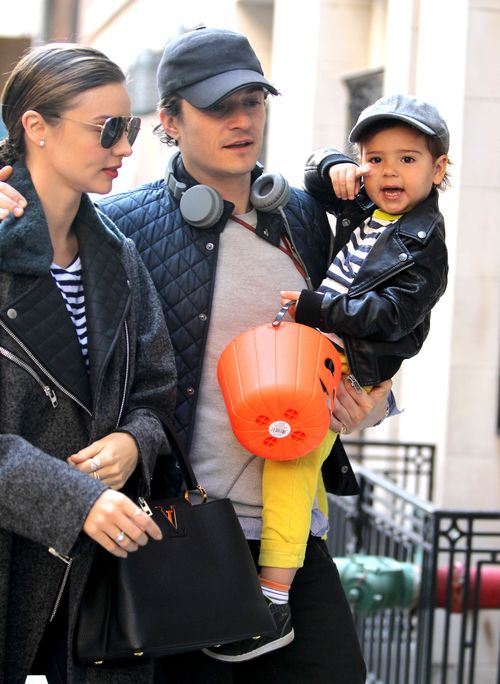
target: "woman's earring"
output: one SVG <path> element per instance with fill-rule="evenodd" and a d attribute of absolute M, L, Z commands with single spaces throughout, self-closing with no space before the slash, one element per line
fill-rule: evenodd
<path fill-rule="evenodd" d="M 45 145 L 45 140 L 43 139 L 39 141 L 39 145 L 40 147 L 44 147 Z"/>

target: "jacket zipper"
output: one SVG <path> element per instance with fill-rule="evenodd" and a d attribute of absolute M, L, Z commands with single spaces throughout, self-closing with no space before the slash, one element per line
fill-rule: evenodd
<path fill-rule="evenodd" d="M 72 399 L 80 406 L 92 417 L 92 414 L 74 395 L 63 388 L 42 365 L 41 365 L 17 336 L 10 331 L 0 319 L 0 325 L 24 351 L 29 357 L 65 395 Z M 57 612 L 68 579 L 72 564 L 73 559 L 59 552 L 54 547 L 49 547 L 48 551 L 67 565 L 56 597 L 50 617 L 49 622 L 52 622 Z M 57 399 L 53 390 L 49 387 L 45 385 L 41 379 L 29 366 L 2 347 L 0 347 L 0 353 L 14 362 L 27 371 L 37 382 L 44 390 L 46 394 L 50 398 L 54 409 L 57 405 Z M 126 365 L 124 387 L 116 427 L 118 427 L 123 413 L 126 395 L 126 390 L 128 383 L 130 360 L 130 349 L 128 328 L 127 321 L 124 319 L 124 323 L 126 342 Z"/>
<path fill-rule="evenodd" d="M 123 391 L 118 417 L 115 428 L 116 429 L 119 427 L 124 409 L 126 395 L 126 391 L 128 383 L 129 372 L 130 356 L 129 341 L 129 337 L 127 321 L 125 319 L 124 324 L 126 343 L 126 358 L 125 377 Z"/>
<path fill-rule="evenodd" d="M 59 606 L 67 581 L 73 560 L 73 559 L 59 552 L 53 547 L 49 547 L 48 551 L 57 558 L 61 560 L 66 564 L 66 568 L 58 591 L 49 620 L 49 622 L 52 622 L 55 616 Z"/>
<path fill-rule="evenodd" d="M 0 319 L 0 325 L 21 348 L 33 362 L 54 384 L 60 391 L 74 401 L 92 417 L 91 412 L 71 393 L 66 390 L 37 360 L 34 356 L 15 334 L 10 331 Z M 58 402 L 54 390 L 44 383 L 34 370 L 23 361 L 4 348 L 0 346 L 0 354 L 7 358 L 28 372 L 33 378 L 42 388 L 51 401 L 53 408 L 58 407 Z M 53 547 L 49 547 L 49 552 L 53 555 L 61 560 L 67 565 L 55 600 L 49 621 L 52 622 L 57 611 L 67 582 L 72 563 L 72 559 L 57 551 Z"/>
<path fill-rule="evenodd" d="M 0 347 L 0 354 L 22 368 L 31 375 L 31 376 L 40 386 L 51 402 L 53 408 L 57 408 L 58 402 L 55 392 L 49 385 L 45 384 L 38 374 L 27 364 L 3 347 Z"/>
<path fill-rule="evenodd" d="M 123 322 L 125 328 L 127 356 L 127 369 L 126 373 L 128 377 L 129 353 L 129 340 L 126 316 L 128 312 L 130 304 L 130 297 L 129 297 L 122 315 L 122 317 L 115 336 L 109 347 L 103 368 L 104 369 L 107 364 L 109 358 L 113 351 Z M 93 404 L 94 411 L 97 406 L 100 396 L 102 385 L 102 370 L 97 385 L 98 388 Z M 126 387 L 125 385 L 120 412 L 122 411 L 125 399 Z M 121 416 L 120 414 L 116 425 L 118 426 Z"/>
<path fill-rule="evenodd" d="M 70 392 L 63 387 L 38 361 L 30 351 L 18 337 L 0 320 L 0 325 L 21 348 L 33 362 L 52 382 L 60 391 L 76 403 L 92 418 L 92 412 L 78 399 Z"/>

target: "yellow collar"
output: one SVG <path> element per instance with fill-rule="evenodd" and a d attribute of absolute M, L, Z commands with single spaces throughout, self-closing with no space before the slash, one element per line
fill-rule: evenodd
<path fill-rule="evenodd" d="M 383 211 L 379 209 L 376 209 L 373 214 L 373 218 L 385 221 L 394 221 L 400 219 L 403 214 L 396 215 L 392 215 Z"/>

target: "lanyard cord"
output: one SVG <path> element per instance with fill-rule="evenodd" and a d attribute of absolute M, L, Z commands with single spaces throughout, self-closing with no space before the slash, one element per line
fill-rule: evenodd
<path fill-rule="evenodd" d="M 282 234 L 282 239 L 285 246 L 279 245 L 277 246 L 281 251 L 289 256 L 292 260 L 295 266 L 298 271 L 302 276 L 307 283 L 309 280 L 304 268 L 294 253 L 290 244 L 289 238 L 286 234 Z M 256 234 L 256 229 L 251 225 L 245 221 L 231 213 L 230 217 L 232 220 L 246 228 L 255 234 Z"/>

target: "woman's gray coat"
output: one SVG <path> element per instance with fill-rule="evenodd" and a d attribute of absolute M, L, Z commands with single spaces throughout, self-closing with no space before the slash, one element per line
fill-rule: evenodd
<path fill-rule="evenodd" d="M 72 558 L 69 580 L 69 645 L 70 651 L 77 607 L 97 544 L 81 531 L 89 510 L 105 488 L 99 481 L 68 466 L 65 458 L 92 442 L 116 430 L 129 432 L 139 446 L 139 466 L 125 487 L 131 494 L 141 480 L 148 487 L 157 455 L 170 452 L 161 425 L 154 412 L 172 412 L 175 399 L 176 373 L 170 341 L 153 285 L 131 241 L 123 237 L 106 217 L 98 213 L 85 195 L 73 225 L 78 237 L 85 292 L 90 372 L 85 367 L 76 333 L 49 268 L 53 254 L 46 221 L 26 168 L 17 162 L 12 183 L 29 202 L 22 219 L 7 218 L 0 225 L 0 683 L 13 684 L 24 682 L 60 589 L 67 565 L 54 552 Z M 150 661 L 121 666 L 83 668 L 69 663 L 68 682 L 151 683 L 153 670 Z"/>

